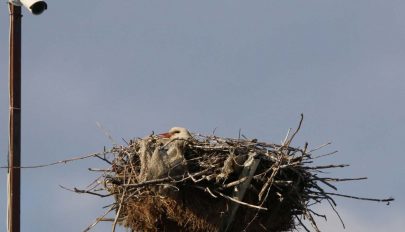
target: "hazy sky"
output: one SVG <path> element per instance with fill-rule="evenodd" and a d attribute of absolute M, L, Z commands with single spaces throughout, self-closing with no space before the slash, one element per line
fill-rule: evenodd
<path fill-rule="evenodd" d="M 305 113 L 304 126 L 293 145 L 300 146 L 307 140 L 313 148 L 330 140 L 334 143 L 319 153 L 339 150 L 338 155 L 322 159 L 319 163 L 349 163 L 352 167 L 332 172 L 326 175 L 341 177 L 369 177 L 368 181 L 338 184 L 340 193 L 379 198 L 394 196 L 397 200 L 390 205 L 342 199 L 337 199 L 338 207 L 349 231 L 361 232 L 400 231 L 405 227 L 405 184 L 404 153 L 405 109 L 401 103 L 405 100 L 405 2 L 401 0 L 378 1 L 374 0 L 342 1 L 338 0 L 272 1 L 212 1 L 145 1 L 69 0 L 71 1 L 48 1 L 48 9 L 42 16 L 33 16 L 24 9 L 23 26 L 22 163 L 27 165 L 51 162 L 102 150 L 104 146 L 110 147 L 111 143 L 97 126 L 96 121 L 108 128 L 118 143 L 125 139 L 144 136 L 152 131 L 161 132 L 173 126 L 184 126 L 195 132 L 209 134 L 216 128 L 217 135 L 236 138 L 240 128 L 246 136 L 279 143 L 288 129 L 297 125 L 300 113 Z M 87 168 L 104 166 L 102 162 L 95 159 L 41 169 L 22 170 L 22 231 L 58 231 L 62 232 L 81 231 L 105 211 L 101 208 L 112 200 L 87 195 L 78 195 L 62 189 L 58 185 L 85 188 L 95 177 Z M 6 0 L 0 6 L 0 152 L 0 166 L 6 165 L 7 156 L 8 110 L 8 13 Z M 6 169 L 0 171 L 0 231 L 6 231 Z M 333 212 L 326 205 L 318 208 L 329 215 L 327 224 L 320 222 L 325 231 L 343 231 Z M 93 231 L 110 231 L 110 223 L 102 223 Z"/>

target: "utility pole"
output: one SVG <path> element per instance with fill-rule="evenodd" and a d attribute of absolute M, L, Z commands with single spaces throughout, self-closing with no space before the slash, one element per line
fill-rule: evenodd
<path fill-rule="evenodd" d="M 21 160 L 21 17 L 22 19 L 21 10 L 21 6 L 16 6 L 9 2 L 10 22 L 10 45 L 9 80 L 9 98 L 10 102 L 9 109 L 9 158 L 8 181 L 8 222 L 7 226 L 9 232 L 20 232 L 20 203 L 21 181 L 21 172 L 20 168 Z"/>
<path fill-rule="evenodd" d="M 20 199 L 21 191 L 21 108 L 21 21 L 22 17 L 21 10 L 21 6 L 24 6 L 34 14 L 37 15 L 41 14 L 47 8 L 47 4 L 43 1 L 39 0 L 9 0 L 10 27 L 9 42 L 10 40 L 9 49 L 9 112 L 9 143 L 8 166 L 8 181 L 7 185 L 8 189 L 7 202 L 7 232 L 20 232 L 20 215 L 21 203 Z"/>

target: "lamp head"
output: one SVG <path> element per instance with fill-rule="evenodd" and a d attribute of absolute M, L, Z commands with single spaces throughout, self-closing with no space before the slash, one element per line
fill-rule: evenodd
<path fill-rule="evenodd" d="M 35 15 L 39 15 L 43 13 L 47 8 L 47 4 L 45 1 L 39 0 L 9 0 L 10 3 L 17 6 L 22 6 L 26 7 L 29 11 Z"/>

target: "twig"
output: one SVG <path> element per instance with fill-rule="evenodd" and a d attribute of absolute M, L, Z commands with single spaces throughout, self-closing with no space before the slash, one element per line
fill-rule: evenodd
<path fill-rule="evenodd" d="M 326 181 L 334 181 L 338 182 L 349 181 L 364 180 L 368 179 L 367 177 L 351 178 L 335 178 L 326 177 L 322 178 L 318 178 Z"/>
<path fill-rule="evenodd" d="M 107 169 L 93 168 L 88 168 L 89 171 L 100 172 L 111 172 L 112 170 L 111 169 Z"/>
<path fill-rule="evenodd" d="M 335 208 L 335 207 L 328 198 L 327 200 L 332 209 L 338 217 L 343 227 L 343 229 L 345 229 L 345 225 L 343 221 L 343 220 L 338 212 Z"/>
<path fill-rule="evenodd" d="M 221 187 L 225 189 L 228 188 L 238 185 L 243 182 L 247 180 L 248 178 L 249 177 L 244 177 L 240 179 L 227 184 L 225 184 Z"/>
<path fill-rule="evenodd" d="M 245 202 L 238 200 L 237 200 L 222 193 L 218 191 L 216 191 L 214 192 L 225 198 L 236 203 L 249 207 L 260 210 L 265 210 L 265 211 L 269 210 L 267 208 L 255 205 L 249 204 Z"/>
<path fill-rule="evenodd" d="M 311 153 L 324 147 L 333 144 L 330 142 L 323 144 L 309 151 L 309 153 Z"/>
<path fill-rule="evenodd" d="M 112 232 L 115 232 L 116 225 L 118 221 L 119 215 L 120 217 L 123 202 L 124 196 L 125 198 L 126 189 L 127 188 L 125 188 L 120 199 L 119 206 L 115 217 L 114 220 L 112 227 Z"/>
<path fill-rule="evenodd" d="M 308 167 L 302 167 L 305 169 L 312 169 L 317 170 L 322 169 L 337 168 L 342 168 L 350 166 L 349 164 L 341 164 L 339 165 L 330 165 L 318 166 L 312 167 L 306 166 Z"/>
<path fill-rule="evenodd" d="M 262 201 L 261 205 L 263 204 L 266 199 L 269 192 L 274 181 L 275 176 L 278 172 L 279 168 L 280 168 L 279 161 L 275 163 L 274 163 L 272 167 L 269 169 L 272 169 L 272 172 L 266 183 L 263 186 L 260 192 L 259 193 L 258 197 L 259 201 Z M 262 200 L 263 195 L 266 190 L 266 195 L 264 199 Z"/>
<path fill-rule="evenodd" d="M 381 202 L 390 202 L 395 200 L 395 199 L 391 197 L 389 198 L 384 199 L 370 198 L 360 197 L 347 195 L 335 193 L 327 192 L 325 192 L 325 194 L 330 195 L 338 196 L 342 197 L 355 199 L 360 200 L 370 201 Z"/>
<path fill-rule="evenodd" d="M 111 165 L 112 165 L 111 161 L 109 161 L 109 160 L 98 155 L 95 155 L 96 157 L 106 162 Z"/>
<path fill-rule="evenodd" d="M 320 181 L 321 182 L 326 185 L 335 190 L 337 190 L 337 188 L 333 185 L 329 183 L 325 180 L 321 178 L 319 178 L 315 175 L 313 175 L 313 178 Z"/>
<path fill-rule="evenodd" d="M 104 217 L 114 209 L 114 205 L 112 206 L 100 217 L 96 219 L 96 221 L 86 228 L 83 232 L 91 231 L 89 230 L 91 229 L 101 221 L 103 221 Z"/>
<path fill-rule="evenodd" d="M 291 133 L 291 128 L 288 129 L 290 130 L 288 130 L 286 135 L 282 142 L 281 146 L 279 147 L 285 147 L 288 139 L 289 137 L 290 131 Z"/>
<path fill-rule="evenodd" d="M 325 219 L 326 222 L 327 220 L 327 219 L 326 215 L 320 214 L 310 209 L 307 209 L 309 212 L 317 216 L 317 217 L 321 217 Z"/>
<path fill-rule="evenodd" d="M 313 159 L 318 159 L 319 158 L 328 156 L 333 155 L 339 152 L 336 150 L 335 151 L 325 154 L 313 157 Z"/>
<path fill-rule="evenodd" d="M 311 232 L 305 225 L 299 217 L 300 216 L 294 215 L 295 217 L 298 221 L 300 225 L 304 228 L 306 232 Z"/>
<path fill-rule="evenodd" d="M 305 212 L 312 226 L 315 230 L 316 232 L 320 232 L 319 228 L 318 227 L 315 220 L 312 216 L 308 211 L 307 209 L 306 212 Z"/>
<path fill-rule="evenodd" d="M 61 185 L 59 185 L 61 188 L 69 191 L 81 194 L 86 193 L 84 194 L 89 194 L 98 196 L 104 198 L 104 197 L 108 197 L 113 195 L 112 193 L 108 194 L 100 194 L 90 191 L 86 190 L 82 190 L 75 188 L 73 190 L 68 188 Z"/>
<path fill-rule="evenodd" d="M 36 165 L 29 166 L 13 167 L 14 168 L 26 169 L 39 168 L 46 167 L 59 164 L 65 164 L 69 162 L 85 159 L 89 158 L 94 157 L 101 154 L 106 154 L 110 152 L 102 152 L 100 153 L 94 153 L 87 155 L 79 157 L 76 157 L 69 159 L 58 161 L 46 164 Z M 0 168 L 3 169 L 9 168 L 11 167 L 5 166 L 1 166 Z"/>
<path fill-rule="evenodd" d="M 113 138 L 110 131 L 103 126 L 100 122 L 96 122 L 97 127 L 101 130 L 104 134 L 112 143 L 112 144 L 116 145 L 117 144 L 115 140 Z"/>
<path fill-rule="evenodd" d="M 301 128 L 304 117 L 303 113 L 301 113 L 301 118 L 299 124 L 297 128 L 293 134 L 288 141 L 286 145 L 288 147 L 289 147 L 292 141 L 300 129 Z"/>

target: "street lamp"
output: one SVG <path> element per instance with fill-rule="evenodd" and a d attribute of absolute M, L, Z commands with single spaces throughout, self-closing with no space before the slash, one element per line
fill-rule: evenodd
<path fill-rule="evenodd" d="M 8 172 L 7 221 L 7 232 L 20 232 L 20 203 L 21 181 L 21 174 L 20 170 L 21 162 L 21 17 L 21 6 L 24 6 L 35 15 L 41 14 L 47 7 L 46 2 L 37 0 L 9 0 L 10 24 L 10 37 L 9 52 L 10 56 L 9 69 L 9 98 L 10 102 L 9 111 L 9 141 Z"/>

